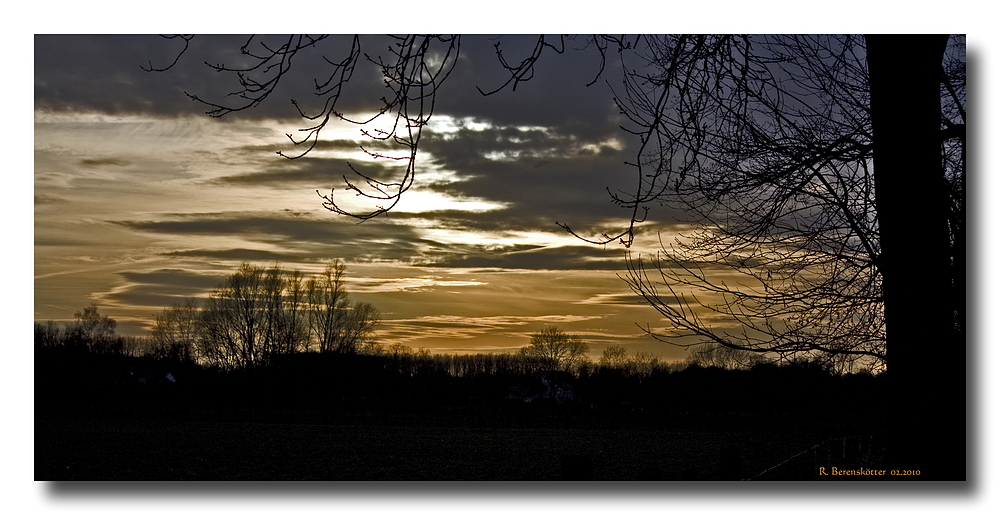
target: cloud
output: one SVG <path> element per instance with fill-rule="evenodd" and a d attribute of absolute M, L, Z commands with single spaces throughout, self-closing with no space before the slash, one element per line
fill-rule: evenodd
<path fill-rule="evenodd" d="M 453 268 L 484 268 L 573 270 L 577 269 L 600 270 L 620 270 L 625 268 L 619 251 L 611 251 L 597 247 L 571 246 L 549 248 L 505 249 L 492 249 L 481 247 L 465 248 L 465 253 L 446 250 L 435 256 L 431 254 L 431 260 L 419 264 L 425 266 Z"/>
<path fill-rule="evenodd" d="M 340 159 L 319 158 L 311 156 L 301 160 L 291 161 L 280 159 L 266 165 L 263 171 L 222 176 L 212 180 L 212 183 L 227 185 L 264 186 L 283 188 L 306 188 L 324 191 L 332 187 L 343 188 L 345 176 L 355 182 L 359 182 L 354 170 L 373 178 L 388 181 L 401 171 L 399 163 L 376 162 L 369 159 L 362 161 L 351 160 L 348 167 L 348 160 Z"/>
<path fill-rule="evenodd" d="M 79 165 L 90 168 L 108 166 L 127 166 L 132 164 L 132 162 L 127 160 L 112 158 L 107 158 L 103 159 L 83 159 L 79 161 Z"/>
<path fill-rule="evenodd" d="M 388 278 L 373 278 L 367 277 L 359 279 L 347 278 L 347 282 L 352 293 L 379 293 L 404 291 L 408 292 L 427 291 L 432 291 L 436 288 L 454 288 L 468 286 L 482 286 L 489 283 L 479 281 L 443 280 L 438 277 L 422 277 Z"/>
<path fill-rule="evenodd" d="M 545 270 L 620 270 L 624 267 L 620 249 L 584 245 L 554 246 L 531 243 L 500 243 L 518 237 L 499 233 L 482 233 L 481 239 L 490 243 L 458 243 L 442 241 L 424 229 L 405 223 L 417 218 L 405 217 L 400 221 L 392 214 L 388 220 L 378 220 L 357 224 L 334 218 L 314 218 L 306 214 L 286 212 L 270 213 L 223 212 L 198 214 L 173 215 L 161 220 L 143 221 L 116 221 L 112 223 L 142 232 L 187 236 L 188 247 L 164 252 L 165 256 L 198 257 L 240 261 L 316 262 L 329 259 L 332 255 L 348 261 L 365 263 L 385 261 L 437 268 L 495 268 Z M 271 248 L 246 246 L 246 242 L 254 242 Z"/>
<path fill-rule="evenodd" d="M 66 201 L 62 198 L 57 196 L 44 194 L 34 194 L 34 205 L 39 205 L 56 204 Z"/>
<path fill-rule="evenodd" d="M 584 300 L 574 302 L 574 304 L 605 305 L 612 305 L 635 306 L 648 308 L 649 305 L 644 298 L 634 293 L 598 293 Z"/>
<path fill-rule="evenodd" d="M 241 249 L 236 249 L 216 250 L 198 249 L 168 252 L 163 254 L 169 256 L 192 257 L 203 257 L 226 260 L 256 262 L 294 262 L 302 259 L 302 255 L 297 255 L 260 250 L 239 248 Z"/>
<path fill-rule="evenodd" d="M 171 268 L 163 268 L 147 271 L 128 271 L 118 273 L 129 282 L 199 288 L 207 286 L 210 283 L 214 284 L 218 282 L 218 275 L 199 271 L 193 271 L 185 269 Z"/>
<path fill-rule="evenodd" d="M 194 38 L 185 54 L 166 72 L 145 72 L 140 66 L 164 67 L 173 61 L 185 46 L 180 39 L 168 40 L 155 35 L 35 35 L 34 40 L 34 97 L 36 110 L 113 113 L 142 113 L 171 117 L 202 114 L 211 107 L 192 101 L 185 92 L 210 102 L 239 107 L 249 101 L 229 94 L 242 88 L 235 73 L 216 73 L 206 63 L 239 67 L 254 63 L 240 51 L 249 37 L 237 35 L 199 35 Z M 464 35 L 459 61 L 435 98 L 435 114 L 491 121 L 494 125 L 552 127 L 586 137 L 617 131 L 620 117 L 607 84 L 620 82 L 619 55 L 608 53 L 601 82 L 588 88 L 602 66 L 600 54 L 592 47 L 587 50 L 585 37 L 566 41 L 564 54 L 546 51 L 533 70 L 531 80 L 486 97 L 479 90 L 492 90 L 511 77 L 497 59 L 495 44 L 499 42 L 506 57 L 527 57 L 536 43 L 536 36 L 504 36 Z M 326 60 L 340 61 L 350 50 L 351 36 L 332 36 L 298 53 L 284 77 L 266 99 L 255 107 L 226 115 L 222 120 L 267 119 L 297 121 L 304 126 L 315 123 L 301 118 L 288 100 L 295 99 L 309 113 L 322 112 L 324 98 L 316 96 L 316 80 L 324 81 L 333 70 Z M 381 98 L 390 95 L 378 66 L 362 58 L 336 104 L 338 113 L 374 113 L 383 105 Z M 362 36 L 362 51 L 376 59 L 387 52 L 393 41 L 383 35 Z M 286 36 L 259 36 L 250 47 L 260 52 L 259 41 L 278 45 L 289 42 Z M 264 76 L 251 71 L 248 76 L 267 81 L 274 73 Z M 365 145 L 376 150 L 383 148 L 372 140 Z"/>
<path fill-rule="evenodd" d="M 35 108 L 62 111 L 96 111 L 108 113 L 147 113 L 169 116 L 207 112 L 212 107 L 189 99 L 188 93 L 206 101 L 236 107 L 247 105 L 250 101 L 232 93 L 242 89 L 235 73 L 217 73 L 205 63 L 235 67 L 252 66 L 254 60 L 241 53 L 241 47 L 249 41 L 246 35 L 199 35 L 192 40 L 188 49 L 168 71 L 144 72 L 140 66 L 167 67 L 185 47 L 180 39 L 168 40 L 155 35 L 36 35 L 34 39 Z M 256 107 L 227 115 L 225 119 L 301 119 L 289 100 L 296 99 L 309 113 L 322 110 L 322 100 L 315 96 L 315 79 L 323 80 L 332 68 L 323 58 L 338 62 L 350 51 L 350 36 L 333 36 L 296 55 L 291 67 L 267 99 Z M 380 106 L 380 98 L 388 93 L 375 67 L 363 58 L 337 107 L 344 112 L 376 111 Z M 387 50 L 389 45 L 384 36 L 365 36 L 365 51 L 374 55 Z M 275 48 L 289 41 L 288 36 L 262 36 L 249 46 L 252 52 L 262 52 L 261 42 L 271 44 Z M 274 76 L 273 70 L 265 75 L 250 71 L 247 76 L 265 82 Z"/>
<path fill-rule="evenodd" d="M 191 247 L 170 251 L 177 255 L 243 259 L 249 257 L 276 258 L 298 262 L 323 261 L 335 257 L 350 261 L 385 260 L 407 262 L 418 258 L 419 252 L 424 245 L 421 238 L 412 227 L 382 222 L 359 224 L 335 217 L 317 218 L 284 211 L 275 213 L 252 212 L 248 213 L 232 212 L 173 215 L 161 220 L 142 221 L 120 220 L 113 223 L 141 232 L 185 237 Z M 249 249 L 246 242 L 253 242 L 270 248 Z"/>
<path fill-rule="evenodd" d="M 172 268 L 163 268 L 146 271 L 132 271 L 118 272 L 117 275 L 124 280 L 124 284 L 118 285 L 105 292 L 94 295 L 100 304 L 115 307 L 128 307 L 133 309 L 139 307 L 160 309 L 175 303 L 182 302 L 184 298 L 195 298 L 204 296 L 224 281 L 226 276 L 220 274 Z"/>
<path fill-rule="evenodd" d="M 70 236 L 56 235 L 43 235 L 35 233 L 34 244 L 36 247 L 43 246 L 52 246 L 56 247 L 69 246 L 86 246 L 91 244 L 92 242 L 84 238 L 78 238 Z"/>

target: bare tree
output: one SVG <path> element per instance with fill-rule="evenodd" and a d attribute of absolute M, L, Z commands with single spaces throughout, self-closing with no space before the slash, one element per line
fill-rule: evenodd
<path fill-rule="evenodd" d="M 586 360 L 586 354 L 589 349 L 589 345 L 577 336 L 563 332 L 560 328 L 553 326 L 547 326 L 532 335 L 529 345 L 520 349 L 519 353 L 530 360 L 537 361 L 544 369 L 553 370 L 572 371 L 580 364 Z"/>
<path fill-rule="evenodd" d="M 36 349 L 46 349 L 59 347 L 64 345 L 65 334 L 62 328 L 55 322 L 50 320 L 43 324 L 36 322 L 34 326 L 34 344 Z"/>
<path fill-rule="evenodd" d="M 284 281 L 283 312 L 280 328 L 276 336 L 276 349 L 278 353 L 285 354 L 292 353 L 302 350 L 308 350 L 309 340 L 309 333 L 307 315 L 303 309 L 306 299 L 306 286 L 303 281 L 303 275 L 301 271 L 295 270 L 287 274 Z"/>
<path fill-rule="evenodd" d="M 681 207 L 694 229 L 664 245 L 657 257 L 644 259 L 630 256 L 627 282 L 674 326 L 671 332 L 649 332 L 670 344 L 688 346 L 710 343 L 785 358 L 809 354 L 842 366 L 884 367 L 887 361 L 883 279 L 885 267 L 879 221 L 886 216 L 876 207 L 876 173 L 872 163 L 878 144 L 872 134 L 868 63 L 864 38 L 857 36 L 672 36 L 647 38 L 652 72 L 630 74 L 620 106 L 638 128 L 645 147 L 635 164 L 642 177 L 640 190 L 625 201 L 642 204 L 655 201 Z M 737 330 L 718 329 L 704 320 L 703 313 L 720 314 L 739 323 Z M 941 291 L 943 304 L 952 304 L 952 287 Z M 952 177 L 964 175 L 961 169 L 948 170 Z M 948 84 L 963 91 L 965 84 Z M 931 199 L 915 197 L 909 200 L 923 202 Z"/>
<path fill-rule="evenodd" d="M 301 272 L 288 273 L 276 264 L 269 269 L 244 262 L 226 281 L 211 294 L 200 313 L 199 322 L 198 354 L 201 359 L 224 368 L 245 368 L 266 364 L 275 356 L 297 352 L 303 348 L 308 337 L 307 327 L 303 320 L 302 307 L 304 291 Z"/>
<path fill-rule="evenodd" d="M 627 375 L 644 375 L 648 376 L 660 363 L 660 358 L 647 351 L 635 351 L 629 355 L 626 347 L 622 345 L 613 345 L 606 348 L 603 352 L 599 362 L 599 366 L 621 370 Z"/>
<path fill-rule="evenodd" d="M 350 308 L 345 316 L 344 325 L 337 344 L 337 348 L 341 352 L 355 353 L 364 348 L 371 348 L 370 339 L 378 326 L 380 318 L 380 312 L 373 304 L 365 302 L 356 302 Z"/>
<path fill-rule="evenodd" d="M 150 346 L 149 353 L 158 358 L 176 359 L 186 361 L 195 360 L 195 350 L 201 328 L 199 324 L 200 318 L 198 306 L 194 299 L 186 298 L 182 304 L 174 304 L 166 308 L 160 313 L 154 315 L 154 325 L 150 332 Z"/>
<path fill-rule="evenodd" d="M 613 368 L 622 368 L 628 363 L 628 352 L 626 347 L 621 345 L 613 345 L 606 348 L 602 353 L 599 363 L 602 366 Z"/>
<path fill-rule="evenodd" d="M 97 304 L 92 304 L 81 311 L 74 314 L 76 321 L 71 327 L 71 330 L 80 332 L 93 339 L 109 337 L 114 336 L 117 325 L 117 322 L 108 316 L 99 314 Z"/>
<path fill-rule="evenodd" d="M 356 353 L 378 326 L 379 313 L 377 307 L 365 302 L 359 302 L 352 305 L 349 297 L 344 288 L 344 274 L 347 268 L 343 262 L 337 260 L 327 265 L 320 275 L 306 282 L 306 298 L 309 305 L 309 322 L 311 337 L 316 340 L 320 352 Z"/>
<path fill-rule="evenodd" d="M 729 370 L 738 369 L 748 369 L 759 364 L 765 363 L 764 357 L 759 354 L 744 350 L 708 343 L 693 350 L 688 360 L 689 364 L 705 367 L 716 367 Z"/>
<path fill-rule="evenodd" d="M 122 349 L 122 341 L 116 337 L 115 333 L 117 325 L 117 321 L 105 315 L 100 315 L 97 304 L 93 304 L 74 314 L 76 321 L 68 325 L 65 332 L 66 344 L 68 346 L 86 350 L 91 352 L 106 353 L 120 353 Z"/>
<path fill-rule="evenodd" d="M 203 336 L 201 340 L 200 354 L 213 364 L 228 368 L 240 368 L 251 367 L 265 363 L 265 299 L 263 283 L 264 268 L 244 262 L 239 269 L 227 278 L 226 282 L 214 291 L 206 302 L 202 311 Z"/>

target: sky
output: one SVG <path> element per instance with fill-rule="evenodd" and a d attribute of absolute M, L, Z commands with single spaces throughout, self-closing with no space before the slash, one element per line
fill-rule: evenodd
<path fill-rule="evenodd" d="M 237 63 L 245 36 L 198 36 L 172 69 L 149 73 L 141 67 L 169 65 L 184 43 L 155 36 L 35 35 L 34 42 L 34 320 L 66 321 L 91 302 L 117 321 L 119 334 L 144 335 L 161 309 L 186 298 L 204 298 L 244 261 L 313 273 L 335 258 L 347 263 L 347 288 L 354 299 L 373 303 L 383 313 L 377 340 L 443 353 L 507 352 L 528 344 L 532 332 L 553 324 L 590 342 L 592 357 L 613 343 L 671 360 L 685 359 L 685 351 L 653 340 L 637 326 L 657 328 L 663 321 L 619 276 L 626 269 L 622 244 L 593 245 L 566 233 L 556 222 L 566 223 L 585 236 L 624 230 L 630 213 L 614 205 L 607 191 L 633 189 L 634 173 L 623 163 L 634 155 L 636 138 L 625 133 L 613 97 L 621 82 L 621 60 L 611 52 L 599 81 L 588 87 L 601 70 L 599 53 L 582 38 L 565 40 L 564 53 L 544 53 L 531 80 L 487 97 L 478 91 L 498 88 L 507 79 L 493 46 L 498 43 L 510 63 L 527 56 L 537 39 L 529 36 L 464 36 L 457 64 L 438 94 L 434 114 L 420 141 L 414 185 L 388 215 L 363 222 L 326 210 L 317 192 L 341 191 L 336 198 L 352 209 L 372 208 L 342 190 L 348 162 L 367 173 L 390 174 L 398 161 L 373 159 L 358 148 L 371 142 L 357 125 L 343 123 L 324 128 L 317 148 L 300 160 L 287 160 L 275 152 L 296 152 L 286 135 L 306 126 L 289 99 L 316 108 L 313 80 L 326 72 L 321 55 L 338 62 L 350 40 L 339 36 L 299 56 L 272 96 L 255 108 L 213 119 L 184 92 L 215 103 L 239 87 L 233 75 L 216 73 L 204 63 Z M 337 109 L 358 119 L 374 111 L 386 90 L 374 66 L 358 67 Z M 682 216 L 663 207 L 642 225 L 632 253 L 655 252 L 658 236 L 668 240 L 686 227 L 676 224 Z M 365 37 L 361 49 L 373 56 L 389 47 L 386 38 Z"/>

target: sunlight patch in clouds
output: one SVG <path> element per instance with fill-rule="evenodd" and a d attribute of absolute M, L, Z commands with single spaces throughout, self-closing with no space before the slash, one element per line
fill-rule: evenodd
<path fill-rule="evenodd" d="M 422 228 L 423 237 L 444 244 L 455 244 L 476 245 L 499 248 L 517 245 L 525 245 L 542 247 L 579 244 L 578 240 L 569 235 L 565 235 L 558 233 L 538 231 L 475 231 L 437 227 Z"/>
<path fill-rule="evenodd" d="M 443 210 L 452 210 L 474 212 L 484 212 L 507 208 L 508 203 L 491 201 L 485 199 L 463 198 L 453 197 L 427 190 L 418 190 L 414 189 L 406 192 L 393 210 L 397 212 L 422 213 Z"/>
<path fill-rule="evenodd" d="M 482 131 L 493 127 L 492 123 L 471 117 L 456 117 L 443 114 L 435 114 L 427 125 L 428 129 L 439 134 L 445 134 L 454 133 L 463 130 Z"/>
<path fill-rule="evenodd" d="M 482 286 L 489 284 L 481 281 L 444 280 L 433 276 L 424 276 L 422 277 L 390 278 L 373 278 L 369 277 L 353 278 L 349 277 L 345 280 L 350 286 L 349 291 L 359 293 L 378 293 L 408 291 L 417 291 L 440 287 Z"/>

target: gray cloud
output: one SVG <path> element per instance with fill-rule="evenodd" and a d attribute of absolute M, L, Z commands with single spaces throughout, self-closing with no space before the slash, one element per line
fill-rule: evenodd
<path fill-rule="evenodd" d="M 583 269 L 588 270 L 622 270 L 624 266 L 620 251 L 614 251 L 593 247 L 574 246 L 570 247 L 513 249 L 466 248 L 464 252 L 443 251 L 436 256 L 430 252 L 431 260 L 420 265 L 453 268 L 485 268 L 573 270 Z"/>
<path fill-rule="evenodd" d="M 179 39 L 169 40 L 153 35 L 36 35 L 34 39 L 35 103 L 38 108 L 68 111 L 89 110 L 110 113 L 147 113 L 170 116 L 203 112 L 209 108 L 187 98 L 185 91 L 211 102 L 236 104 L 239 98 L 225 96 L 241 88 L 235 74 L 215 73 L 206 63 L 240 66 L 250 62 L 239 50 L 248 37 L 235 35 L 201 35 L 194 37 L 186 54 L 167 72 L 144 72 L 139 66 L 165 67 L 172 62 L 185 45 Z M 529 55 L 538 37 L 465 35 L 462 40 L 460 60 L 437 96 L 437 113 L 488 118 L 502 125 L 531 124 L 573 127 L 575 132 L 605 131 L 616 126 L 617 113 L 608 85 L 619 83 L 619 54 L 609 53 L 602 81 L 587 87 L 601 69 L 600 54 L 593 48 L 578 50 L 586 46 L 586 37 L 567 41 L 563 55 L 548 50 L 539 61 L 530 81 L 485 98 L 477 88 L 492 90 L 510 78 L 499 62 L 493 45 L 499 41 L 507 59 L 515 63 Z M 297 54 L 291 67 L 269 98 L 254 108 L 231 115 L 235 118 L 299 119 L 289 100 L 296 98 L 309 113 L 321 110 L 323 100 L 314 94 L 315 79 L 325 80 L 332 69 L 324 60 L 339 61 L 348 54 L 350 36 L 333 36 Z M 340 112 L 374 111 L 381 106 L 380 98 L 389 94 L 377 66 L 362 59 L 337 106 Z M 362 51 L 376 58 L 386 54 L 392 41 L 382 35 L 362 36 Z M 287 36 L 269 36 L 257 39 L 276 46 L 288 40 Z M 257 80 L 267 80 L 270 76 L 257 74 Z"/>
<path fill-rule="evenodd" d="M 92 168 L 106 166 L 127 166 L 132 164 L 132 161 L 112 158 L 106 158 L 104 159 L 83 159 L 79 161 L 80 165 L 85 167 Z"/>
<path fill-rule="evenodd" d="M 283 251 L 251 251 L 244 249 L 194 248 L 171 251 L 175 255 L 244 259 L 255 256 L 263 257 L 270 261 L 275 258 L 296 262 L 321 261 L 335 257 L 351 261 L 391 260 L 405 262 L 417 258 L 423 239 L 410 227 L 382 222 L 358 224 L 338 218 L 317 219 L 280 213 L 269 216 L 258 213 L 208 213 L 173 216 L 169 219 L 156 221 L 117 221 L 113 223 L 144 232 L 181 235 L 214 236 L 229 236 L 238 235 L 248 241 L 271 244 Z"/>
<path fill-rule="evenodd" d="M 54 246 L 58 247 L 65 246 L 81 246 L 90 245 L 92 241 L 82 238 L 75 238 L 62 236 L 44 235 L 35 234 L 34 246 Z"/>
<path fill-rule="evenodd" d="M 227 236 L 239 235 L 249 241 L 271 244 L 284 250 L 268 250 L 241 248 L 192 248 L 175 250 L 163 253 L 168 256 L 263 262 L 315 262 L 337 257 L 353 262 L 389 261 L 441 268 L 508 268 L 542 270 L 621 270 L 623 266 L 620 249 L 580 246 L 547 248 L 537 245 L 454 244 L 437 241 L 424 235 L 415 227 L 383 221 L 373 221 L 362 224 L 346 223 L 337 219 L 326 220 L 280 214 L 270 217 L 259 214 L 217 213 L 194 215 L 178 215 L 169 220 L 153 221 L 118 221 L 113 223 L 143 232 L 180 235 Z"/>
<path fill-rule="evenodd" d="M 34 205 L 38 205 L 53 204 L 63 202 L 65 200 L 57 196 L 44 194 L 34 194 Z"/>
<path fill-rule="evenodd" d="M 300 160 L 290 161 L 280 158 L 267 165 L 264 171 L 224 176 L 212 180 L 211 183 L 227 185 L 265 186 L 283 188 L 309 188 L 323 191 L 332 187 L 343 188 L 344 175 L 358 183 L 354 172 L 344 159 L 333 159 L 311 157 Z M 377 161 L 370 160 L 364 161 L 351 160 L 351 165 L 356 171 L 376 179 L 390 180 L 398 172 L 393 168 L 398 168 L 395 162 Z"/>
<path fill-rule="evenodd" d="M 164 268 L 148 271 L 129 271 L 116 273 L 125 280 L 125 284 L 98 295 L 99 300 L 103 304 L 132 306 L 130 307 L 162 308 L 172 304 L 182 302 L 184 298 L 194 298 L 203 296 L 223 282 L 226 277 L 216 274 L 195 272 L 183 269 Z"/>
<path fill-rule="evenodd" d="M 189 99 L 183 92 L 188 92 L 216 102 L 227 101 L 224 95 L 238 88 L 235 76 L 216 73 L 206 66 L 206 62 L 237 65 L 241 59 L 240 48 L 247 38 L 243 36 L 199 36 L 194 39 L 187 54 L 178 61 L 176 66 L 165 72 L 144 72 L 140 66 L 162 67 L 169 64 L 183 48 L 183 41 L 167 40 L 155 35 L 35 35 L 35 108 L 65 111 L 95 111 L 115 114 L 126 113 L 146 113 L 170 116 L 201 113 L 209 108 Z M 298 118 L 294 108 L 287 103 L 290 97 L 306 98 L 312 95 L 304 85 L 313 83 L 308 78 L 308 67 L 317 65 L 318 55 L 312 60 L 303 59 L 300 67 L 282 81 L 282 87 L 275 92 L 276 99 L 240 116 Z"/>
<path fill-rule="evenodd" d="M 163 268 L 150 271 L 125 271 L 118 274 L 128 282 L 154 285 L 172 288 L 171 293 L 181 293 L 189 291 L 201 291 L 215 287 L 223 280 L 220 275 L 173 268 Z"/>
<path fill-rule="evenodd" d="M 437 186 L 441 190 L 459 196 L 482 197 L 516 204 L 517 209 L 551 216 L 592 214 L 602 218 L 621 215 L 622 210 L 613 205 L 605 189 L 626 190 L 634 187 L 632 170 L 622 164 L 628 154 L 604 147 L 594 152 L 584 150 L 585 144 L 600 145 L 604 139 L 576 141 L 567 134 L 547 134 L 540 131 L 524 131 L 522 140 L 508 128 L 495 131 L 462 131 L 453 138 L 430 137 L 422 144 L 422 149 L 432 155 L 439 166 L 457 172 L 468 180 Z M 511 158 L 490 159 L 489 155 L 510 153 Z"/>
<path fill-rule="evenodd" d="M 298 255 L 251 249 L 241 249 L 213 250 L 208 250 L 200 249 L 169 252 L 164 254 L 168 256 L 191 257 L 205 257 L 215 259 L 256 262 L 295 262 L 301 260 L 302 256 Z"/>

